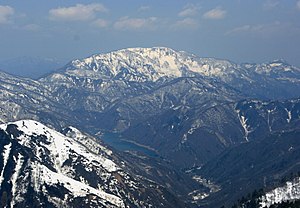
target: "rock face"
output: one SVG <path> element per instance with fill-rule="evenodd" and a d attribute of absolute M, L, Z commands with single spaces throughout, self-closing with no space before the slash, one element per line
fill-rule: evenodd
<path fill-rule="evenodd" d="M 38 122 L 31 120 L 23 120 L 13 123 L 3 124 L 0 126 L 1 146 L 0 164 L 1 170 L 0 181 L 1 187 L 0 192 L 2 205 L 6 205 L 10 207 L 29 206 L 56 207 L 138 207 L 158 206 L 162 205 L 172 207 L 178 202 L 180 207 L 181 202 L 164 188 L 153 182 L 146 183 L 143 178 L 135 178 L 125 171 L 124 163 L 110 150 L 98 142 L 94 139 L 83 134 L 73 127 L 70 127 L 64 131 L 65 135 L 55 131 Z"/>

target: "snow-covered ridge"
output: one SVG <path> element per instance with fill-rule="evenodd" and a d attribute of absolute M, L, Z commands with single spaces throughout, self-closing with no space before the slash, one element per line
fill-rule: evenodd
<path fill-rule="evenodd" d="M 42 190 L 46 193 L 45 183 L 48 186 L 63 186 L 69 193 L 72 197 L 86 197 L 91 194 L 100 198 L 103 205 L 108 203 L 114 205 L 114 207 L 125 207 L 123 200 L 118 196 L 108 193 L 98 186 L 98 187 L 91 186 L 89 181 L 77 171 L 76 166 L 82 166 L 87 173 L 96 171 L 99 175 L 103 175 L 103 181 L 111 173 L 121 170 L 110 158 L 109 160 L 107 153 L 111 153 L 103 147 L 95 142 L 90 141 L 94 146 L 95 151 L 97 146 L 100 151 L 95 152 L 84 145 L 80 142 L 84 135 L 74 128 L 72 130 L 77 132 L 72 138 L 64 135 L 47 127 L 39 122 L 31 120 L 23 120 L 15 122 L 0 125 L 0 129 L 8 133 L 12 134 L 12 139 L 22 146 L 30 149 L 34 154 L 34 158 L 28 161 L 24 161 L 25 155 L 20 152 L 13 156 L 16 164 L 14 173 L 11 178 L 12 184 L 12 192 L 13 198 L 11 202 L 12 206 L 22 199 L 22 194 L 27 190 L 19 190 L 15 188 L 20 186 L 18 178 L 23 177 L 20 173 L 25 171 L 22 168 L 29 165 L 31 170 L 29 174 L 35 191 L 38 193 Z M 13 154 L 14 149 L 10 146 L 14 143 L 10 143 L 4 146 L 3 160 L 4 166 L 1 173 L 0 183 L 3 183 L 3 174 L 9 159 L 10 154 Z M 86 143 L 90 139 L 85 137 Z M 50 196 L 49 201 L 54 200 Z M 65 203 L 64 200 L 58 203 Z M 77 136 L 82 137 L 77 139 Z M 116 183 L 111 179 L 113 183 Z M 17 128 L 14 130 L 10 129 Z"/>
<path fill-rule="evenodd" d="M 153 48 L 132 48 L 124 49 L 104 54 L 99 54 L 80 60 L 78 59 L 71 62 L 67 68 L 67 74 L 71 75 L 84 76 L 93 74 L 95 76 L 100 74 L 111 78 L 114 77 L 122 77 L 131 81 L 155 81 L 162 77 L 171 77 L 175 78 L 189 75 L 190 77 L 194 73 L 196 73 L 207 76 L 221 76 L 227 73 L 232 73 L 232 68 L 236 67 L 236 65 L 228 61 L 211 58 L 198 58 L 197 56 L 181 51 L 178 52 L 172 49 L 163 47 L 157 47 Z"/>
<path fill-rule="evenodd" d="M 0 196 L 5 192 L 11 197 L 3 198 L 2 203 L 8 204 L 12 207 L 35 207 L 39 206 L 46 207 L 104 207 L 117 208 L 134 207 L 138 208 L 145 207 L 159 207 L 159 205 L 167 204 L 177 198 L 174 196 L 169 200 L 166 195 L 160 188 L 165 189 L 165 188 L 143 176 L 137 176 L 131 171 L 133 167 L 128 166 L 127 160 L 103 145 L 100 141 L 84 133 L 73 127 L 64 128 L 60 133 L 34 120 L 21 120 L 19 121 L 0 125 Z"/>
<path fill-rule="evenodd" d="M 102 54 L 96 54 L 86 58 L 73 60 L 66 66 L 62 74 L 58 73 L 52 74 L 52 80 L 68 81 L 69 78 L 63 75 L 72 76 L 78 78 L 89 78 L 90 80 L 99 79 L 120 79 L 128 81 L 143 82 L 149 81 L 154 82 L 163 77 L 171 78 L 201 76 L 218 78 L 223 81 L 229 81 L 236 78 L 240 78 L 252 81 L 254 75 L 265 76 L 275 75 L 281 78 L 289 77 L 291 73 L 300 79 L 300 69 L 292 66 L 281 60 L 276 60 L 272 62 L 261 64 L 238 64 L 225 60 L 213 58 L 201 58 L 183 51 L 176 51 L 172 49 L 164 47 L 155 47 L 151 48 L 128 48 Z"/>
<path fill-rule="evenodd" d="M 269 207 L 274 204 L 284 202 L 296 200 L 300 200 L 300 177 L 296 177 L 293 181 L 285 182 L 287 183 L 283 186 L 275 189 L 266 193 L 265 195 L 261 197 L 261 204 L 260 202 L 261 207 Z"/>
<path fill-rule="evenodd" d="M 22 120 L 12 123 L 18 126 L 18 130 L 22 131 L 24 134 L 18 139 L 21 144 L 25 145 L 30 142 L 30 136 L 35 135 L 43 135 L 47 137 L 49 143 L 48 150 L 56 155 L 60 155 L 59 160 L 60 158 L 59 164 L 63 164 L 70 154 L 71 151 L 75 151 L 78 155 L 85 156 L 87 162 L 91 163 L 95 161 L 99 162 L 108 172 L 112 172 L 119 169 L 114 162 L 103 157 L 103 158 L 99 157 L 98 152 L 92 152 L 88 149 L 84 148 L 81 144 L 77 143 L 82 139 L 83 135 L 78 129 L 72 128 L 77 134 L 72 138 L 64 135 L 54 130 L 49 128 L 42 124 L 36 121 L 32 120 Z M 1 129 L 5 130 L 10 123 L 0 125 Z M 100 144 L 96 146 L 101 146 Z M 104 149 L 106 147 L 101 147 Z M 88 138 L 85 139 L 88 140 Z"/>
<path fill-rule="evenodd" d="M 289 64 L 285 61 L 280 59 L 281 60 L 274 60 L 270 62 L 266 63 L 256 64 L 242 64 L 242 67 L 245 67 L 246 69 L 250 69 L 254 70 L 255 73 L 262 75 L 269 75 L 267 76 L 273 75 L 277 75 L 277 77 L 286 76 L 290 76 L 292 73 L 294 77 L 299 79 L 300 72 L 300 68 L 293 66 Z"/>

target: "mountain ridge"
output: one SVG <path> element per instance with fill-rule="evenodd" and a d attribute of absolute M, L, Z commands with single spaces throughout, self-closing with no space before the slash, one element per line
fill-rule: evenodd
<path fill-rule="evenodd" d="M 125 62 L 128 66 L 132 63 L 124 61 L 130 59 L 134 60 L 141 61 L 146 65 L 148 61 L 152 65 L 154 69 L 159 70 L 159 74 L 164 75 L 173 75 L 176 77 L 182 76 L 182 71 L 180 71 L 180 67 L 186 67 L 190 71 L 203 75 L 208 76 L 225 76 L 221 71 L 233 67 L 238 69 L 239 67 L 247 65 L 254 65 L 252 64 L 243 64 L 245 63 L 237 64 L 232 62 L 224 59 L 210 58 L 204 58 L 188 53 L 184 51 L 176 51 L 170 48 L 164 47 L 154 47 L 152 48 L 127 48 L 113 51 L 108 53 L 101 54 L 95 54 L 91 56 L 81 59 L 76 59 L 70 62 L 72 66 L 66 69 L 79 68 L 86 69 L 91 68 L 95 71 L 99 71 L 99 62 L 109 67 L 114 70 L 116 63 L 113 63 L 112 59 L 116 59 L 118 63 L 119 62 Z M 258 71 L 262 71 L 264 69 L 268 70 L 276 65 L 278 68 L 282 63 L 285 67 L 289 66 L 293 68 L 288 70 L 295 70 L 299 71 L 299 68 L 291 66 L 285 61 L 278 59 L 266 63 L 258 64 L 258 67 L 262 70 L 255 70 Z M 167 71 L 172 70 L 173 74 Z M 154 60 L 162 59 L 156 62 Z M 144 67 L 140 65 L 136 65 L 139 67 Z M 215 65 L 217 67 L 210 67 Z M 111 60 L 104 60 L 109 59 Z"/>
<path fill-rule="evenodd" d="M 136 48 L 124 49 L 102 54 L 95 54 L 83 59 L 75 59 L 59 70 L 38 80 L 51 88 L 63 85 L 67 87 L 82 87 L 90 91 L 101 91 L 101 89 L 112 85 L 115 87 L 119 86 L 122 88 L 133 84 L 140 87 L 151 87 L 176 79 L 186 77 L 201 77 L 204 79 L 221 82 L 241 92 L 247 97 L 251 97 L 267 99 L 291 98 L 299 96 L 295 91 L 300 87 L 300 69 L 281 60 L 277 60 L 261 64 L 237 64 L 227 60 L 211 58 L 202 58 L 182 51 L 178 52 L 172 49 L 161 47 L 155 48 Z M 140 89 L 134 91 L 142 91 Z M 128 88 L 129 91 L 133 89 Z M 277 90 L 270 90 L 275 88 Z"/>
<path fill-rule="evenodd" d="M 176 204 L 183 208 L 184 203 L 177 198 L 164 187 L 145 177 L 141 176 L 134 178 L 131 174 L 130 167 L 126 167 L 125 162 L 119 156 L 96 140 L 82 133 L 73 127 L 69 127 L 64 132 L 65 134 L 60 133 L 34 120 L 21 120 L 19 121 L 0 125 L 0 148 L 2 152 L 0 163 L 0 187 L 1 205 L 10 205 L 10 207 L 21 206 L 66 207 L 141 207 L 162 204 L 167 207 L 172 207 Z"/>

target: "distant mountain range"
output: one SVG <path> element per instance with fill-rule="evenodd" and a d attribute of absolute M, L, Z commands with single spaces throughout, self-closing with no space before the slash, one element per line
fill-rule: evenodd
<path fill-rule="evenodd" d="M 281 60 L 277 60 L 262 64 L 236 64 L 230 61 L 211 58 L 201 58 L 185 52 L 179 52 L 168 48 L 158 47 L 156 48 L 129 48 L 105 54 L 97 54 L 87 58 L 74 60 L 58 70 L 35 80 L 17 77 L 2 72 L 0 78 L 0 122 L 5 123 L 22 119 L 34 119 L 60 131 L 68 126 L 73 126 L 92 135 L 99 137 L 108 132 L 113 132 L 136 144 L 156 151 L 159 155 L 158 161 L 153 165 L 158 171 L 175 170 L 168 180 L 161 177 L 155 182 L 170 192 L 174 198 L 187 206 L 197 206 L 212 207 L 225 205 L 230 206 L 241 197 L 262 186 L 275 188 L 276 180 L 298 170 L 299 157 L 293 154 L 293 160 L 289 159 L 289 154 L 283 154 L 285 146 L 291 146 L 297 140 L 300 127 L 300 69 Z M 287 166 L 280 166 L 272 159 L 279 156 L 288 161 Z M 177 174 L 186 181 L 181 191 L 177 191 L 181 182 L 175 180 Z M 145 167 L 134 166 L 132 171 L 140 176 Z M 128 164 L 139 161 L 140 157 L 128 156 Z M 163 175 L 164 174 L 145 174 L 146 178 Z M 244 191 L 236 190 L 237 186 L 241 187 L 248 186 Z M 257 168 L 266 165 L 266 160 L 270 168 Z M 260 183 L 267 177 L 267 184 Z M 254 176 L 256 182 L 249 184 Z M 273 154 L 265 153 L 274 150 Z"/>
<path fill-rule="evenodd" d="M 26 77 L 30 78 L 35 79 L 39 78 L 44 75 L 58 69 L 64 65 L 65 64 L 63 61 L 50 58 L 44 58 L 34 57 L 22 56 L 24 57 L 20 57 L 9 59 L 0 60 L 0 70 L 17 76 Z"/>

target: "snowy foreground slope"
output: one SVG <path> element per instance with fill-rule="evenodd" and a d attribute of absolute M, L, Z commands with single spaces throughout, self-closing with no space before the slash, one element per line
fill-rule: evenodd
<path fill-rule="evenodd" d="M 0 186 L 1 206 L 16 207 L 22 206 L 65 207 L 147 207 L 158 202 L 167 205 L 164 193 L 156 193 L 155 190 L 151 190 L 143 184 L 124 171 L 122 167 L 122 162 L 115 157 L 112 152 L 92 139 L 81 133 L 77 129 L 70 127 L 63 132 L 67 135 L 64 135 L 47 127 L 42 124 L 32 120 L 22 120 L 14 123 L 4 124 L 0 125 Z M 154 182 L 151 186 L 160 189 Z"/>
<path fill-rule="evenodd" d="M 280 187 L 268 192 L 263 196 L 261 198 L 261 204 L 260 202 L 261 207 L 270 207 L 271 205 L 278 204 L 285 202 L 291 201 L 300 200 L 300 177 L 296 178 L 292 181 L 286 182 L 286 184 L 284 186 Z"/>

